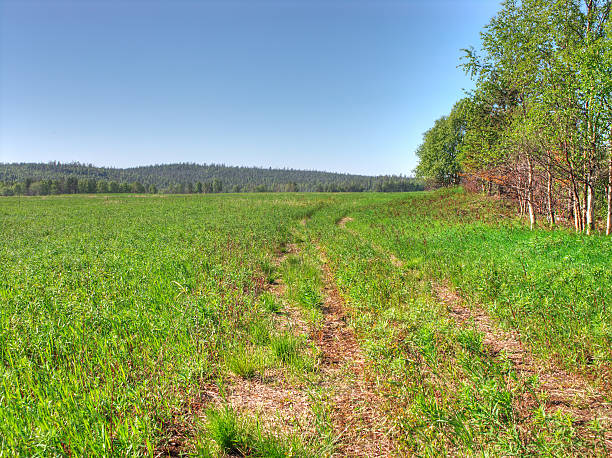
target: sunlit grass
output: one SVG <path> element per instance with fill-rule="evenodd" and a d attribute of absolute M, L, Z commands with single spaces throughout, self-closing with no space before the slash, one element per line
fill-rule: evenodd
<path fill-rule="evenodd" d="M 491 355 L 477 329 L 457 325 L 433 293 L 432 281 L 448 281 L 469 302 L 485 308 L 501 325 L 519 332 L 527 348 L 544 361 L 558 362 L 569 370 L 582 371 L 605 383 L 612 364 L 612 239 L 577 235 L 565 230 L 530 232 L 502 203 L 456 191 L 431 193 L 383 195 L 361 194 L 171 196 L 156 199 L 133 196 L 7 198 L 0 201 L 0 454 L 28 456 L 128 456 L 153 455 L 176 417 L 204 386 L 224 377 L 252 383 L 269 370 L 290 374 L 295 383 L 320 383 L 318 350 L 305 332 L 275 324 L 291 318 L 285 306 L 293 306 L 312 331 L 321 325 L 325 311 L 325 293 L 319 245 L 324 249 L 335 280 L 346 302 L 349 320 L 368 359 L 369 376 L 386 401 L 389 421 L 407 454 L 434 455 L 453 449 L 459 454 L 518 455 L 562 455 L 582 453 L 590 446 L 580 442 L 571 419 L 536 409 L 527 416 L 515 408 L 518 399 L 535 391 L 538 380 L 521 380 L 503 355 Z M 300 438 L 270 436 L 254 419 L 232 410 L 210 409 L 187 451 L 203 454 L 246 453 L 257 456 L 307 456 L 312 447 Z M 337 438 L 329 424 L 330 402 L 319 388 L 313 406 L 321 455 L 332 453 Z M 335 222 L 347 215 L 354 219 L 345 229 Z M 283 253 L 290 242 L 299 245 L 300 253 Z M 393 254 L 402 264 L 396 266 L 386 254 Z"/>

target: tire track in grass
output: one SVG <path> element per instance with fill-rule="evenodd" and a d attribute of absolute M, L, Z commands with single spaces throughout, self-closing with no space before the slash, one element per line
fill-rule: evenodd
<path fill-rule="evenodd" d="M 298 308 L 282 298 L 286 295 L 287 288 L 282 279 L 276 279 L 274 284 L 269 284 L 266 289 L 273 294 L 278 300 L 283 302 L 283 308 L 285 313 L 278 316 L 277 323 L 281 329 L 298 331 L 298 334 L 309 335 L 310 331 L 310 326 L 303 318 Z M 276 258 L 274 264 L 278 268 L 283 264 L 290 255 L 298 255 L 300 251 L 299 246 L 295 243 L 291 243 L 286 246 L 286 250 Z"/>
<path fill-rule="evenodd" d="M 317 434 L 315 420 L 312 414 L 313 407 L 311 393 L 303 386 L 294 387 L 286 380 L 282 369 L 266 369 L 256 376 L 244 377 L 235 374 L 223 375 L 223 389 L 216 383 L 206 383 L 200 389 L 198 394 L 187 400 L 183 409 L 174 416 L 172 424 L 165 427 L 169 437 L 154 450 L 154 457 L 183 456 L 191 452 L 191 441 L 196 431 L 194 420 L 199 418 L 200 422 L 206 423 L 206 411 L 212 407 L 220 410 L 229 407 L 238 413 L 257 418 L 258 422 L 264 431 L 280 439 L 290 435 L 298 435 L 306 440 L 314 438 Z M 282 279 L 276 279 L 271 283 L 262 278 L 256 278 L 255 287 L 259 294 L 267 292 L 283 303 L 284 313 L 275 317 L 275 327 L 278 331 L 296 334 L 309 334 L 309 327 L 297 309 L 283 300 L 287 288 Z M 276 268 L 280 267 L 287 257 L 299 253 L 297 244 L 288 244 L 283 252 L 276 255 L 272 262 Z"/>
<path fill-rule="evenodd" d="M 462 298 L 445 284 L 432 281 L 432 288 L 439 301 L 445 304 L 452 319 L 464 327 L 473 322 L 475 327 L 483 336 L 483 343 L 494 356 L 503 352 L 512 364 L 515 371 L 523 378 L 537 377 L 539 384 L 539 396 L 545 400 L 544 405 L 548 415 L 558 411 L 571 417 L 580 435 L 592 444 L 598 445 L 612 457 L 612 405 L 605 394 L 595 389 L 583 378 L 578 375 L 570 373 L 552 364 L 544 364 L 536 358 L 524 347 L 519 332 L 502 330 L 482 307 L 468 306 Z M 525 417 L 529 417 L 538 406 L 537 399 L 520 399 L 517 408 Z M 374 250 L 387 258 L 396 267 L 402 267 L 402 262 L 393 254 L 371 241 L 366 241 Z M 360 234 L 345 225 L 354 218 L 343 217 L 336 224 L 362 241 L 366 240 Z M 601 430 L 601 436 L 596 436 L 593 428 L 589 428 L 594 422 L 598 423 Z"/>
<path fill-rule="evenodd" d="M 472 323 L 483 336 L 483 342 L 493 355 L 504 353 L 520 376 L 527 378 L 536 376 L 539 383 L 539 395 L 544 398 L 544 406 L 549 414 L 559 411 L 564 414 L 569 414 L 574 421 L 574 425 L 581 436 L 590 442 L 602 446 L 608 454 L 612 454 L 612 404 L 606 400 L 606 396 L 588 384 L 586 380 L 578 375 L 572 374 L 552 364 L 544 364 L 533 356 L 529 350 L 525 349 L 518 332 L 501 329 L 481 307 L 469 307 L 460 296 L 446 285 L 441 283 L 432 283 L 434 292 L 440 301 L 445 304 L 451 317 L 463 327 Z M 537 406 L 536 399 L 522 400 L 522 405 L 518 407 L 522 414 L 529 415 Z M 602 431 L 602 437 L 596 437 L 592 428 L 587 427 L 594 421 L 598 421 Z"/>
<path fill-rule="evenodd" d="M 266 370 L 261 376 L 250 378 L 232 376 L 223 396 L 217 392 L 209 392 L 214 403 L 219 406 L 227 404 L 238 411 L 254 414 L 264 423 L 264 427 L 273 435 L 286 434 L 314 435 L 315 428 L 312 419 L 312 409 L 310 396 L 304 386 L 295 388 L 285 379 L 282 370 Z M 308 334 L 308 324 L 303 320 L 299 311 L 285 300 L 286 286 L 281 277 L 271 283 L 267 283 L 263 289 L 275 296 L 278 301 L 282 302 L 284 313 L 277 315 L 275 321 L 275 328 L 280 331 L 294 334 Z M 290 255 L 298 255 L 299 247 L 293 243 L 289 243 L 285 249 L 272 260 L 276 268 L 280 267 Z"/>
<path fill-rule="evenodd" d="M 352 330 L 348 326 L 345 311 L 345 304 L 337 288 L 324 251 L 319 245 L 318 250 L 321 256 L 324 281 L 324 322 L 317 338 L 317 343 L 323 355 L 322 370 L 325 375 L 325 383 L 329 389 L 333 407 L 331 412 L 333 425 L 337 435 L 337 456 L 370 457 L 397 456 L 398 452 L 395 444 L 390 438 L 386 425 L 385 416 L 380 408 L 382 401 L 377 394 L 373 383 L 367 379 L 365 358 Z"/>

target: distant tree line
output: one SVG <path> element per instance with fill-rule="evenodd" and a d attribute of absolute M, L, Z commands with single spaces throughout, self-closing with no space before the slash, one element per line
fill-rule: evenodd
<path fill-rule="evenodd" d="M 287 169 L 269 169 L 249 167 L 232 167 L 221 165 L 178 164 L 158 165 L 125 169 L 98 167 L 87 164 L 50 162 L 46 163 L 24 163 L 0 164 L 0 195 L 37 195 L 95 193 L 173 193 L 180 194 L 238 192 L 404 192 L 424 190 L 421 180 L 402 176 L 381 176 L 375 177 L 324 172 Z"/>
<path fill-rule="evenodd" d="M 462 182 L 469 186 L 514 197 L 521 212 L 527 215 L 533 228 L 539 215 L 544 215 L 551 226 L 561 219 L 571 222 L 578 232 L 592 233 L 598 220 L 605 223 L 607 235 L 612 233 L 612 22 L 609 18 L 612 1 L 594 0 L 507 0 L 482 33 L 482 49 L 478 52 L 473 49 L 466 50 L 462 66 L 476 83 L 476 89 L 453 107 L 450 114 L 438 120 L 424 135 L 423 143 L 417 151 L 420 161 L 415 173 L 434 185 L 450 185 Z"/>

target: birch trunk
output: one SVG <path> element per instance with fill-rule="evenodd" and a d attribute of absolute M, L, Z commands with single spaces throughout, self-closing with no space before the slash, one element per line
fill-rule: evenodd
<path fill-rule="evenodd" d="M 518 182 L 517 193 L 519 204 L 519 212 L 521 216 L 523 216 L 525 212 L 524 211 L 524 203 L 522 185 L 521 175 L 517 165 L 517 180 Z"/>
<path fill-rule="evenodd" d="M 594 189 L 592 184 L 588 184 L 587 191 L 586 214 L 586 232 L 588 236 L 593 232 L 595 227 L 594 214 L 594 202 L 595 198 L 594 193 Z"/>
<path fill-rule="evenodd" d="M 531 159 L 529 155 L 527 155 L 528 169 L 529 170 L 528 175 L 527 203 L 529 212 L 530 226 L 531 230 L 533 230 L 535 226 L 536 221 L 536 217 L 534 205 L 533 180 L 533 165 Z"/>
<path fill-rule="evenodd" d="M 608 179 L 608 195 L 607 218 L 606 235 L 612 235 L 612 142 L 611 140 L 609 159 L 609 171 L 608 169 L 609 174 Z"/>
<path fill-rule="evenodd" d="M 552 193 L 552 181 L 551 164 L 551 160 L 549 156 L 547 167 L 547 200 L 549 215 L 549 221 L 551 229 L 555 224 L 555 216 L 553 204 Z"/>
<path fill-rule="evenodd" d="M 580 232 L 583 230 L 582 219 L 582 213 L 579 196 L 578 190 L 576 185 L 574 182 L 573 186 L 574 200 L 574 213 L 576 232 Z"/>
<path fill-rule="evenodd" d="M 583 176 L 584 182 L 584 186 L 582 192 L 582 197 L 581 201 L 582 203 L 582 212 L 581 219 L 582 217 L 582 222 L 581 226 L 583 231 L 587 229 L 587 214 L 588 192 L 588 181 L 589 179 L 585 169 L 584 178 Z"/>

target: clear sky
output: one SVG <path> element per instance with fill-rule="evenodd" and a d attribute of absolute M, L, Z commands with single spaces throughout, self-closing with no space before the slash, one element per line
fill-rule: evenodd
<path fill-rule="evenodd" d="M 0 0 L 0 162 L 75 161 L 120 167 L 158 163 L 189 162 L 300 168 L 368 174 L 410 174 L 416 164 L 415 149 L 434 120 L 445 114 L 472 84 L 457 67 L 462 48 L 478 44 L 480 30 L 498 9 L 498 0 L 157 0 L 38 0 Z"/>

